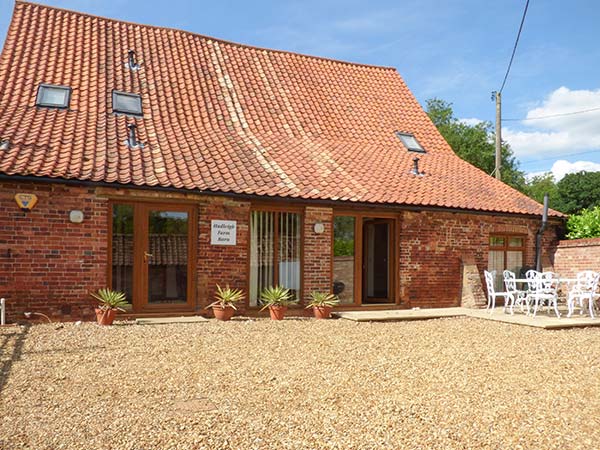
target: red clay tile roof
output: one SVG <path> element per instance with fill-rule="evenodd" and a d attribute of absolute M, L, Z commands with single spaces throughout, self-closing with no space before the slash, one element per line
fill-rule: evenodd
<path fill-rule="evenodd" d="M 389 204 L 419 205 L 540 215 L 541 205 L 458 158 L 435 128 L 395 69 L 361 65 L 235 44 L 182 31 L 128 23 L 17 1 L 0 62 L 0 140 L 9 140 L 8 149 L 0 146 L 0 173 L 234 193 Z M 39 83 L 71 86 L 73 90 L 69 110 L 46 109 L 34 106 Z M 112 114 L 111 90 L 141 93 L 144 117 L 136 119 Z M 414 154 L 406 150 L 394 131 L 413 133 L 428 153 L 419 156 L 423 177 L 410 174 Z M 136 121 L 143 148 L 128 149 L 126 124 Z M 142 69 L 133 72 L 127 66 L 127 50 L 134 49 Z"/>

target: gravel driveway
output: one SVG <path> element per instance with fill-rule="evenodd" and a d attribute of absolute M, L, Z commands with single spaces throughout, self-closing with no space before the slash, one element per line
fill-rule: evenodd
<path fill-rule="evenodd" d="M 469 318 L 453 318 L 417 322 L 361 323 L 339 320 L 286 319 L 283 323 L 260 319 L 219 323 L 100 327 L 94 324 L 67 324 L 59 331 L 48 325 L 0 328 L 0 449 L 250 449 L 254 448 L 303 449 L 491 448 L 496 449 L 598 448 L 600 441 L 600 328 L 548 331 Z"/>

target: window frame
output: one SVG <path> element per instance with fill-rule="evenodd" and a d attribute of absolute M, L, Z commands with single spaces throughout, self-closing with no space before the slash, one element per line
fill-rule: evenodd
<path fill-rule="evenodd" d="M 503 271 L 506 270 L 507 259 L 508 259 L 507 253 L 511 251 L 520 251 L 522 255 L 522 267 L 526 266 L 526 252 L 527 244 L 526 246 L 527 235 L 518 233 L 490 233 L 488 237 L 488 244 L 487 267 L 488 271 L 490 268 L 490 251 L 501 251 L 503 254 Z M 511 238 L 518 238 L 522 239 L 522 246 L 510 246 L 509 243 Z M 500 238 L 504 239 L 504 244 L 501 246 L 491 244 L 492 238 Z M 515 277 L 519 278 L 518 272 Z"/>
<path fill-rule="evenodd" d="M 112 91 L 112 113 L 117 114 L 130 116 L 137 117 L 143 117 L 143 106 L 142 95 L 130 92 L 121 91 L 114 89 Z M 118 109 L 116 105 L 117 104 L 116 99 L 118 96 L 122 96 L 131 97 L 139 99 L 140 110 L 137 112 L 130 110 L 122 109 Z"/>
<path fill-rule="evenodd" d="M 38 107 L 57 109 L 68 109 L 70 105 L 72 90 L 71 86 L 48 84 L 50 83 L 41 83 L 38 87 L 35 104 L 37 108 Z M 67 91 L 66 99 L 64 104 L 60 105 L 54 104 L 42 103 L 41 99 L 42 97 L 42 91 L 44 88 L 55 89 L 62 89 Z"/>
<path fill-rule="evenodd" d="M 406 132 L 396 131 L 395 133 L 397 137 L 401 140 L 402 144 L 406 147 L 408 151 L 418 153 L 425 154 L 427 152 L 418 140 L 414 134 Z M 405 141 L 405 137 L 412 138 L 417 143 L 418 147 L 411 146 Z"/>
<path fill-rule="evenodd" d="M 250 225 L 253 212 L 269 212 L 274 213 L 274 222 L 276 225 L 274 228 L 273 247 L 278 249 L 280 231 L 279 226 L 279 219 L 280 213 L 287 213 L 298 214 L 300 219 L 300 276 L 300 286 L 298 292 L 298 305 L 292 305 L 292 307 L 302 307 L 304 303 L 304 246 L 305 232 L 304 228 L 305 224 L 304 208 L 289 206 L 259 205 L 252 205 L 249 211 L 248 216 L 247 263 L 247 295 L 245 300 L 246 306 L 249 310 L 260 310 L 262 307 L 257 298 L 257 305 L 250 305 L 250 287 L 251 279 L 250 275 L 251 267 L 251 252 L 252 246 Z M 279 272 L 278 268 L 279 258 L 279 253 L 274 251 L 273 256 L 274 271 L 273 284 L 278 286 L 279 278 Z"/>

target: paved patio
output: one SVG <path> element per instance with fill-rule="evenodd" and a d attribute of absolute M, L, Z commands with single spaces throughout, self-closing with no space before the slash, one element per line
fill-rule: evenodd
<path fill-rule="evenodd" d="M 536 317 L 526 315 L 515 309 L 514 316 L 503 312 L 503 307 L 497 307 L 493 312 L 483 309 L 456 308 L 442 308 L 399 310 L 363 311 L 335 312 L 333 316 L 359 322 L 382 321 L 405 321 L 435 319 L 446 317 L 457 317 L 464 316 L 513 324 L 545 329 L 561 329 L 585 327 L 600 327 L 600 318 L 591 319 L 588 315 L 579 316 L 577 311 L 572 318 L 566 318 L 566 309 L 561 310 L 561 318 L 557 318 L 554 313 L 548 314 L 545 310 L 539 311 Z"/>

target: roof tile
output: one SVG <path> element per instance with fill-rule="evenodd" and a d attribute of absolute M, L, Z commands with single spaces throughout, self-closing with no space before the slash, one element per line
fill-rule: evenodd
<path fill-rule="evenodd" d="M 0 153 L 0 173 L 76 179 L 94 181 L 276 196 L 409 205 L 426 205 L 473 210 L 539 214 L 542 206 L 457 157 L 435 128 L 395 69 L 362 65 L 240 45 L 177 30 L 127 23 L 25 2 L 17 1 L 0 61 L 0 138 L 10 140 L 9 150 Z M 39 83 L 66 84 L 74 89 L 69 110 L 54 110 L 34 107 Z M 129 118 L 112 114 L 111 90 L 140 93 L 143 103 L 143 118 Z M 419 156 L 426 176 L 416 177 L 410 173 L 413 155 L 404 148 L 394 131 L 412 132 L 428 152 Z M 126 124 L 136 121 L 141 148 L 128 148 Z M 134 49 L 141 69 L 132 72 L 127 65 L 127 50 Z"/>

